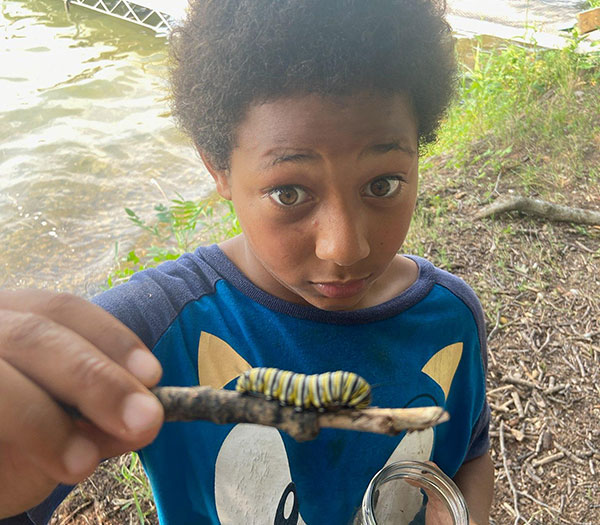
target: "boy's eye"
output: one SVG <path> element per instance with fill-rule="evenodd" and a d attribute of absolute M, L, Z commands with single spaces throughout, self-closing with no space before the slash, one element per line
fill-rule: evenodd
<path fill-rule="evenodd" d="M 370 197 L 391 197 L 399 190 L 400 184 L 404 179 L 399 176 L 382 176 L 368 183 L 365 189 L 365 194 Z"/>
<path fill-rule="evenodd" d="M 278 204 L 285 207 L 289 207 L 300 204 L 305 201 L 308 195 L 306 191 L 297 186 L 282 186 L 270 190 L 268 195 Z"/>

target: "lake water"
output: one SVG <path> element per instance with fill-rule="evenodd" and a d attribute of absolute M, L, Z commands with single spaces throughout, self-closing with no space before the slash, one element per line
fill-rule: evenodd
<path fill-rule="evenodd" d="M 1 0 L 0 12 L 0 286 L 32 286 L 70 291 L 89 296 L 98 291 L 114 261 L 115 241 L 123 254 L 135 243 L 140 231 L 128 221 L 123 208 L 127 206 L 151 220 L 153 206 L 164 200 L 153 178 L 170 198 L 177 192 L 190 199 L 207 195 L 213 190 L 208 176 L 188 141 L 175 127 L 170 117 L 166 90 L 167 42 L 149 30 L 77 7 L 66 13 L 62 0 Z"/>

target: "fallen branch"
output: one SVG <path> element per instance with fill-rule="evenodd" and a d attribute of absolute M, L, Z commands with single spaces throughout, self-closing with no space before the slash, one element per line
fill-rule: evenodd
<path fill-rule="evenodd" d="M 518 506 L 518 493 L 513 482 L 508 465 L 505 445 L 504 434 L 504 422 L 502 419 L 500 422 L 499 432 L 500 452 L 502 459 L 503 466 L 508 483 L 513 496 L 513 506 L 515 518 L 514 525 L 517 525 L 521 519 L 521 515 Z"/>
<path fill-rule="evenodd" d="M 532 461 L 532 466 L 537 467 L 542 466 L 559 460 L 564 458 L 565 454 L 563 452 L 559 452 L 548 456 L 547 456 L 541 459 Z"/>
<path fill-rule="evenodd" d="M 335 411 L 321 413 L 313 410 L 299 411 L 289 406 L 281 406 L 278 402 L 255 396 L 243 395 L 231 390 L 219 390 L 204 386 L 197 387 L 157 387 L 152 390 L 165 408 L 165 421 L 180 421 L 207 420 L 218 424 L 233 423 L 251 423 L 277 427 L 299 441 L 314 439 L 318 435 L 320 428 L 328 427 L 392 435 L 396 435 L 405 430 L 419 430 L 431 427 L 449 420 L 449 415 L 440 407 L 428 407 L 401 409 L 380 408 L 352 409 L 343 408 Z"/>
<path fill-rule="evenodd" d="M 581 224 L 600 225 L 600 212 L 598 211 L 570 207 L 556 204 L 541 200 L 519 196 L 498 199 L 475 214 L 475 218 L 479 219 L 493 215 L 513 211 L 518 211 L 524 213 L 542 217 L 550 220 L 564 222 L 571 222 Z"/>
<path fill-rule="evenodd" d="M 579 457 L 565 447 L 564 447 L 557 443 L 554 443 L 555 448 L 559 450 L 561 452 L 565 454 L 565 456 L 575 463 L 582 465 L 588 465 L 587 461 Z"/>

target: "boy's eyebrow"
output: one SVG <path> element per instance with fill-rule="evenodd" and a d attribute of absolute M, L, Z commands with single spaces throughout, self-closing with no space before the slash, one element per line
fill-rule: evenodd
<path fill-rule="evenodd" d="M 268 153 L 268 160 L 263 167 L 270 168 L 284 162 L 299 163 L 317 160 L 319 155 L 310 151 L 302 152 L 297 152 L 282 150 L 275 150 Z M 394 139 L 387 142 L 372 144 L 362 150 L 359 157 L 369 154 L 384 154 L 393 151 L 401 151 L 413 155 L 417 152 L 411 146 L 408 140 L 404 139 Z"/>
<path fill-rule="evenodd" d="M 275 151 L 270 155 L 268 160 L 265 165 L 266 168 L 270 168 L 278 164 L 285 162 L 290 162 L 297 163 L 315 160 L 319 158 L 319 156 L 315 154 L 307 152 L 286 152 L 281 150 L 279 151 Z"/>
<path fill-rule="evenodd" d="M 411 145 L 408 140 L 404 139 L 394 139 L 388 142 L 373 144 L 368 146 L 361 152 L 360 156 L 363 156 L 367 154 L 380 154 L 387 153 L 391 151 L 401 151 L 412 155 L 417 154 L 415 150 Z"/>

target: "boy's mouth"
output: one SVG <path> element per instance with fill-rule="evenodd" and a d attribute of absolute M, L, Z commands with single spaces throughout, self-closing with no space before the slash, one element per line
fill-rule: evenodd
<path fill-rule="evenodd" d="M 323 296 L 330 298 L 347 298 L 355 296 L 364 290 L 366 286 L 368 278 L 364 278 L 360 279 L 356 279 L 347 281 L 314 282 L 312 283 Z"/>

